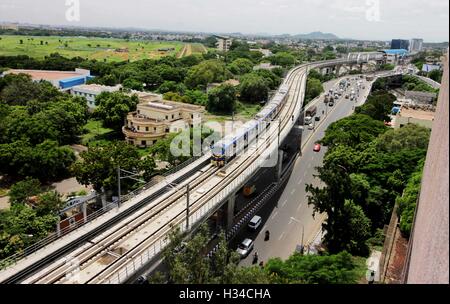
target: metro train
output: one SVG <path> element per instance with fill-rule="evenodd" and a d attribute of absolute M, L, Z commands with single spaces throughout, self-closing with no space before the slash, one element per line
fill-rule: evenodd
<path fill-rule="evenodd" d="M 286 102 L 289 96 L 289 86 L 284 83 L 279 89 L 272 99 L 269 102 L 259 113 L 255 115 L 255 118 L 244 124 L 243 127 L 231 134 L 225 137 L 211 146 L 212 153 L 211 162 L 215 167 L 222 167 L 239 153 L 246 149 L 249 145 L 269 128 L 271 123 L 278 114 Z"/>

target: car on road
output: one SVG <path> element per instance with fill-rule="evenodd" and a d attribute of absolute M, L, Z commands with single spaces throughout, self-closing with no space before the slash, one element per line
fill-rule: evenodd
<path fill-rule="evenodd" d="M 311 123 L 308 125 L 308 129 L 311 130 L 315 129 L 314 128 L 314 124 L 312 123 Z"/>
<path fill-rule="evenodd" d="M 333 101 L 332 103 L 331 101 L 328 105 L 331 107 L 335 106 L 334 105 Z"/>
<path fill-rule="evenodd" d="M 320 121 L 321 117 L 320 116 L 316 116 L 315 119 L 315 121 Z"/>
<path fill-rule="evenodd" d="M 315 152 L 319 152 L 321 149 L 321 145 L 318 143 L 317 142 L 314 146 L 313 151 Z"/>
<path fill-rule="evenodd" d="M 247 257 L 254 247 L 254 242 L 250 239 L 246 238 L 240 243 L 237 249 L 237 252 L 241 258 L 243 258 Z"/>
<path fill-rule="evenodd" d="M 262 221 L 262 218 L 259 216 L 255 215 L 250 221 L 248 224 L 248 228 L 252 230 L 257 230 L 257 228 L 261 225 Z"/>

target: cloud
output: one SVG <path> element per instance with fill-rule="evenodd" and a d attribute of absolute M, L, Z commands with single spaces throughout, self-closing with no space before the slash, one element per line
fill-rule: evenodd
<path fill-rule="evenodd" d="M 448 0 L 404 0 L 400 1 L 382 0 L 215 0 L 79 0 L 81 5 L 81 19 L 75 25 L 118 27 L 137 27 L 142 28 L 212 32 L 273 33 L 303 33 L 317 30 L 334 33 L 341 37 L 350 37 L 362 39 L 381 39 L 388 40 L 394 37 L 412 38 L 417 36 L 429 41 L 448 41 L 448 28 L 449 24 L 448 9 L 449 5 Z M 64 0 L 1 0 L 0 20 L 47 24 L 73 24 L 65 19 L 66 6 Z M 367 10 L 374 7 L 374 4 L 379 4 L 379 15 L 381 22 L 371 22 L 367 17 Z"/>

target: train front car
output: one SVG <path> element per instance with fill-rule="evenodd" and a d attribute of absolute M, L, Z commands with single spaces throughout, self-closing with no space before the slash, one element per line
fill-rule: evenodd
<path fill-rule="evenodd" d="M 220 140 L 212 146 L 212 151 L 211 164 L 214 166 L 218 167 L 222 167 L 225 165 L 226 161 L 225 153 L 224 144 L 222 140 Z"/>

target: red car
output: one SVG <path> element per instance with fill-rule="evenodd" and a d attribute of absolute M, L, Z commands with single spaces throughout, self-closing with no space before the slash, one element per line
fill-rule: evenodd
<path fill-rule="evenodd" d="M 321 148 L 321 145 L 317 143 L 314 145 L 314 147 L 313 151 L 315 152 L 319 152 Z"/>

